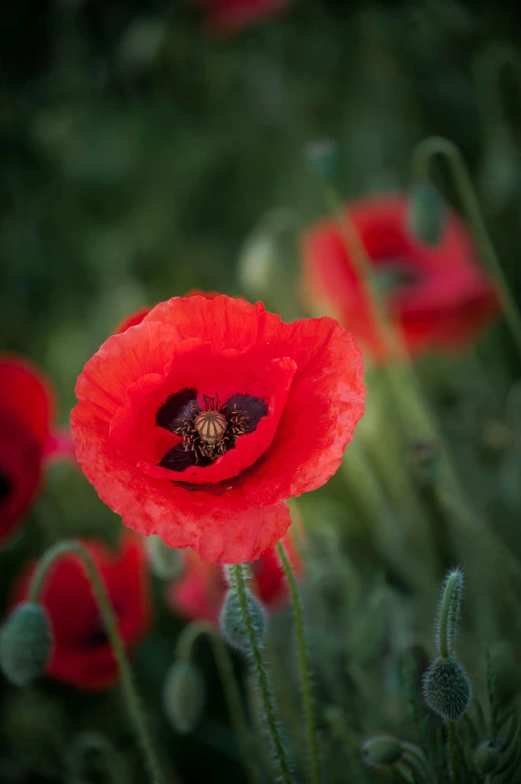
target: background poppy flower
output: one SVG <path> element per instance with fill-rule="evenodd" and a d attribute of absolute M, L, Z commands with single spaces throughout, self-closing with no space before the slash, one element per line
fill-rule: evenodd
<path fill-rule="evenodd" d="M 188 550 L 185 556 L 185 570 L 181 578 L 172 582 L 169 586 L 167 596 L 169 604 L 179 614 L 189 620 L 201 620 L 217 624 L 227 589 L 227 584 L 221 568 L 216 564 L 204 562 L 192 551 Z M 252 589 L 266 608 L 272 609 L 285 600 L 288 594 L 287 582 L 276 549 L 272 548 L 264 553 L 260 558 L 252 563 Z M 301 563 L 296 549 L 293 544 L 291 537 L 288 533 L 284 539 L 285 547 L 293 567 L 298 575 L 301 570 Z"/>
<path fill-rule="evenodd" d="M 40 600 L 48 613 L 53 632 L 54 646 L 52 657 L 46 675 L 82 689 L 95 690 L 107 688 L 118 680 L 118 667 L 107 638 L 100 614 L 81 560 L 76 553 L 63 554 L 50 568 L 45 580 Z M 127 533 L 123 538 L 118 553 L 111 552 L 104 542 L 89 539 L 81 540 L 93 558 L 105 585 L 118 620 L 119 630 L 126 647 L 130 648 L 145 636 L 151 621 L 151 604 L 146 559 L 143 542 L 137 536 Z M 11 608 L 27 598 L 31 579 L 36 567 L 36 561 L 27 566 L 14 585 Z"/>
<path fill-rule="evenodd" d="M 38 370 L 25 360 L 11 355 L 0 355 L 0 544 L 7 540 L 15 531 L 21 521 L 23 514 L 32 503 L 39 489 L 44 458 L 72 453 L 70 436 L 50 431 L 55 406 L 50 384 Z"/>
<path fill-rule="evenodd" d="M 224 33 L 233 33 L 247 25 L 275 15 L 288 4 L 288 0 L 198 0 L 205 7 L 207 12 L 208 22 L 211 27 Z"/>
<path fill-rule="evenodd" d="M 407 230 L 408 199 L 404 196 L 392 196 L 365 200 L 349 205 L 349 213 L 374 267 L 376 284 L 380 285 L 391 316 L 401 328 L 406 348 L 414 355 L 429 349 L 454 350 L 473 340 L 478 332 L 498 311 L 497 297 L 491 283 L 477 264 L 469 235 L 464 225 L 454 213 L 448 211 L 443 237 L 435 248 L 418 243 Z M 303 238 L 305 284 L 309 301 L 325 305 L 360 341 L 374 358 L 382 359 L 385 353 L 355 266 L 335 223 L 326 220 L 310 230 Z"/>
<path fill-rule="evenodd" d="M 72 412 L 72 427 L 79 463 L 101 497 L 133 529 L 145 535 L 156 534 L 170 547 L 192 547 L 204 560 L 228 563 L 256 560 L 285 534 L 290 522 L 286 499 L 320 487 L 336 471 L 363 411 L 365 393 L 361 355 L 352 336 L 331 319 L 307 319 L 288 324 L 258 305 L 220 295 L 212 300 L 199 296 L 173 299 L 156 306 L 140 324 L 109 338 L 83 369 L 75 389 L 80 402 Z"/>

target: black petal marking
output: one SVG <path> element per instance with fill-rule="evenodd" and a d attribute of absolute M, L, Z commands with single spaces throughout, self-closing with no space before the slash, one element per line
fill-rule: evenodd
<path fill-rule="evenodd" d="M 199 455 L 193 450 L 187 450 L 182 442 L 167 452 L 160 461 L 159 466 L 178 472 L 184 471 L 188 468 L 196 465 L 201 466 L 205 466 L 210 465 L 213 461 L 212 459 Z"/>
<path fill-rule="evenodd" d="M 226 428 L 221 439 L 215 443 L 210 443 L 201 435 L 200 428 L 196 427 L 196 421 L 201 409 L 197 401 L 197 390 L 193 388 L 184 388 L 169 396 L 156 413 L 156 424 L 182 437 L 183 441 L 169 450 L 160 461 L 159 466 L 179 473 L 193 466 L 205 467 L 210 465 L 227 451 L 234 448 L 238 439 L 242 436 L 254 431 L 262 418 L 268 414 L 268 407 L 262 398 L 254 397 L 248 394 L 238 394 L 231 396 L 224 405 L 219 407 L 218 398 L 204 396 L 204 411 L 219 411 L 226 419 Z"/>
<path fill-rule="evenodd" d="M 260 421 L 268 412 L 268 407 L 262 398 L 254 397 L 247 394 L 237 394 L 228 399 L 221 410 L 226 417 L 233 413 L 234 407 L 244 415 L 245 422 L 244 433 L 251 433 L 256 429 Z"/>
<path fill-rule="evenodd" d="M 178 428 L 182 427 L 184 420 L 200 413 L 200 408 L 197 399 L 197 390 L 194 388 L 184 388 L 179 391 L 169 396 L 156 412 L 156 425 L 157 425 L 173 432 Z"/>

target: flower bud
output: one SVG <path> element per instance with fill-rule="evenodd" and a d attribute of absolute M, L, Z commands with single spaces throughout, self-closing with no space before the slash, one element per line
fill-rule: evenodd
<path fill-rule="evenodd" d="M 436 187 L 429 183 L 420 183 L 413 185 L 411 191 L 407 218 L 408 228 L 413 237 L 423 244 L 430 246 L 436 246 L 442 241 L 445 225 L 445 206 L 442 198 Z"/>
<path fill-rule="evenodd" d="M 158 536 L 152 535 L 147 538 L 146 544 L 151 570 L 155 576 L 163 580 L 169 580 L 177 578 L 181 574 L 183 566 L 183 559 L 181 551 L 178 549 L 168 547 Z"/>
<path fill-rule="evenodd" d="M 398 762 L 402 759 L 403 753 L 402 745 L 399 740 L 391 736 L 382 735 L 373 737 L 366 740 L 362 746 L 362 756 L 365 764 L 371 767 L 390 766 Z"/>
<path fill-rule="evenodd" d="M 480 744 L 475 751 L 474 760 L 477 770 L 481 775 L 486 776 L 495 772 L 499 766 L 500 760 L 500 748 L 498 743 L 493 741 L 485 741 Z"/>
<path fill-rule="evenodd" d="M 251 648 L 248 634 L 242 614 L 238 593 L 231 587 L 227 594 L 221 611 L 220 622 L 221 631 L 227 643 L 231 646 L 244 653 L 248 653 Z M 266 618 L 264 608 L 257 598 L 248 590 L 246 591 L 248 611 L 256 636 L 260 639 L 264 635 L 266 624 Z"/>
<path fill-rule="evenodd" d="M 423 681 L 423 690 L 425 701 L 430 709 L 446 720 L 456 722 L 461 718 L 469 706 L 472 696 L 472 690 L 469 678 L 461 665 L 452 657 L 447 658 L 437 657 L 426 671 Z"/>
<path fill-rule="evenodd" d="M 0 666 L 6 677 L 13 685 L 24 686 L 30 683 L 43 674 L 46 666 L 52 654 L 52 634 L 48 618 L 44 610 L 38 603 L 25 603 L 17 607 L 4 625 L 0 633 Z"/>
<path fill-rule="evenodd" d="M 187 734 L 191 732 L 200 720 L 203 710 L 205 699 L 205 686 L 203 678 L 199 670 L 193 663 L 186 661 L 178 661 L 173 664 L 168 673 L 163 688 L 163 699 L 165 711 L 174 729 L 181 734 Z"/>

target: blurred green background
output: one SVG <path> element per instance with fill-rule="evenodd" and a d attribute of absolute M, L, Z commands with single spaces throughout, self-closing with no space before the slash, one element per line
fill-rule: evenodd
<path fill-rule="evenodd" d="M 86 0 L 6 2 L 0 11 L 0 331 L 3 349 L 30 356 L 53 380 L 60 398 L 60 421 L 67 423 L 78 372 L 123 316 L 138 308 L 197 288 L 244 294 L 236 268 L 269 211 L 286 207 L 294 218 L 283 261 L 293 273 L 298 255 L 298 230 L 327 212 L 307 155 L 310 143 L 330 138 L 339 146 L 334 181 L 344 198 L 408 188 L 413 146 L 428 134 L 444 135 L 458 144 L 470 166 L 497 249 L 514 291 L 521 294 L 521 69 L 515 64 L 497 77 L 497 63 L 520 42 L 521 10 L 509 3 L 442 0 L 385 3 L 299 0 L 271 19 L 244 27 L 233 36 L 221 35 L 207 26 L 203 7 L 185 0 L 145 2 Z M 519 364 L 505 328 L 499 323 L 481 342 L 477 358 L 423 360 L 419 370 L 478 499 L 510 546 L 520 552 L 519 441 L 512 446 L 504 403 L 510 386 L 519 378 Z M 2 782 L 56 782 L 60 749 L 81 729 L 95 729 L 112 737 L 128 765 L 121 781 L 144 781 L 138 757 L 118 693 L 83 696 L 46 681 L 33 693 L 19 693 L 0 681 Z M 137 673 L 163 756 L 171 754 L 187 783 L 244 781 L 209 651 L 201 647 L 210 694 L 203 724 L 188 740 L 174 735 L 162 714 L 160 688 L 181 622 L 163 607 L 158 584 L 158 617 L 154 632 L 137 653 Z M 390 586 L 408 598 L 417 588 L 408 568 L 402 569 L 408 536 L 384 555 L 363 526 L 368 513 L 338 477 L 304 504 L 305 517 L 340 532 L 360 575 L 359 596 L 350 609 L 359 617 L 367 617 L 365 584 Z M 114 541 L 120 525 L 83 479 L 68 466 L 54 466 L 48 486 L 32 514 L 22 543 L 24 555 L 42 551 L 41 519 L 73 535 L 97 531 Z M 331 614 L 317 631 L 317 686 L 330 702 L 337 686 L 326 655 L 337 655 L 347 618 L 330 599 Z M 330 540 L 317 548 L 316 578 L 328 597 L 335 596 Z M 341 729 L 322 718 L 329 750 L 332 782 L 343 768 Z M 427 642 L 436 599 L 435 582 L 416 608 Z M 0 560 L 2 601 L 21 560 L 14 548 Z M 364 686 L 373 703 L 356 734 L 369 731 L 379 715 L 377 679 Z M 470 584 L 479 591 L 479 556 L 469 552 Z M 435 178 L 450 202 L 455 194 L 442 166 Z M 383 675 L 380 637 L 366 656 Z M 295 301 L 268 303 L 288 316 L 298 307 Z M 285 676 L 293 667 L 275 630 Z M 350 679 L 345 693 L 354 700 Z"/>

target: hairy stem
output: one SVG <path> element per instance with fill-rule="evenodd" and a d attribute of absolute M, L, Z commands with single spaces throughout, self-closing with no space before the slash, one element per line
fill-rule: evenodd
<path fill-rule="evenodd" d="M 453 784 L 463 784 L 461 773 L 459 754 L 458 745 L 456 724 L 452 721 L 448 721 L 447 724 L 448 739 L 451 775 Z"/>
<path fill-rule="evenodd" d="M 311 757 L 312 778 L 313 784 L 320 784 L 321 779 L 317 733 L 316 728 L 308 657 L 306 647 L 306 643 L 302 609 L 298 588 L 294 572 L 283 544 L 280 540 L 277 545 L 277 551 L 289 586 L 296 629 L 298 654 L 301 676 L 303 698 L 307 727 L 310 759 Z"/>
<path fill-rule="evenodd" d="M 166 784 L 145 722 L 131 668 L 118 627 L 116 617 L 105 586 L 92 557 L 88 551 L 79 541 L 63 541 L 47 550 L 39 562 L 30 587 L 29 601 L 38 603 L 48 570 L 55 561 L 63 555 L 72 553 L 79 557 L 90 582 L 93 594 L 99 609 L 106 632 L 118 665 L 122 687 L 130 716 L 146 762 L 151 782 L 155 784 Z"/>
<path fill-rule="evenodd" d="M 292 778 L 289 764 L 278 721 L 275 710 L 274 698 L 263 654 L 262 647 L 250 614 L 244 570 L 244 565 L 240 564 L 229 565 L 227 571 L 232 587 L 237 593 L 241 614 L 242 621 L 249 643 L 253 670 L 259 690 L 274 760 L 278 768 L 283 784 L 292 784 Z"/>
<path fill-rule="evenodd" d="M 444 587 L 438 615 L 438 631 L 437 635 L 438 647 L 438 653 L 441 658 L 446 659 L 450 656 L 454 642 L 455 628 L 459 611 L 459 605 L 463 578 L 462 573 L 458 570 L 454 570 L 448 574 Z"/>
<path fill-rule="evenodd" d="M 252 749 L 251 732 L 248 726 L 233 668 L 229 652 L 222 638 L 210 623 L 200 622 L 194 622 L 185 628 L 179 639 L 177 651 L 178 659 L 190 661 L 192 654 L 192 649 L 197 639 L 204 634 L 208 635 L 219 671 L 222 685 L 233 727 L 237 736 L 244 764 L 251 784 L 263 784 L 258 767 L 255 763 L 255 754 Z"/>

